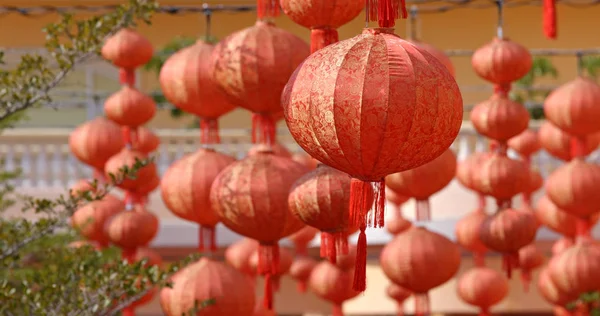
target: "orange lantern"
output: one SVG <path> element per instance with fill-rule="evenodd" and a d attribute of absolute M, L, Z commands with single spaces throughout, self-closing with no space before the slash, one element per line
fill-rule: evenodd
<path fill-rule="evenodd" d="M 397 312 L 398 316 L 404 315 L 404 302 L 413 294 L 410 291 L 396 284 L 392 283 L 386 288 L 386 293 L 388 297 L 395 301 L 397 305 Z"/>
<path fill-rule="evenodd" d="M 159 228 L 159 222 L 157 217 L 152 213 L 147 211 L 140 206 L 135 206 L 134 210 L 121 212 L 111 218 L 107 223 L 106 230 L 106 234 L 112 243 L 123 249 L 124 256 L 128 261 L 132 260 L 137 248 L 146 246 L 153 240 L 157 233 Z"/>
<path fill-rule="evenodd" d="M 456 225 L 455 230 L 456 240 L 459 245 L 474 253 L 475 266 L 485 266 L 485 254 L 488 250 L 484 243 L 481 241 L 480 234 L 480 229 L 483 223 L 488 217 L 483 209 L 478 209 L 461 218 Z"/>
<path fill-rule="evenodd" d="M 495 270 L 485 267 L 475 267 L 461 275 L 457 283 L 457 292 L 459 297 L 465 302 L 480 308 L 480 316 L 485 316 L 490 315 L 489 309 L 503 300 L 508 295 L 509 289 L 508 280 L 501 274 Z"/>
<path fill-rule="evenodd" d="M 317 264 L 317 261 L 309 257 L 297 257 L 292 263 L 290 267 L 289 272 L 290 276 L 298 282 L 298 292 L 302 293 L 306 292 L 306 284 L 314 268 Z"/>
<path fill-rule="evenodd" d="M 518 265 L 521 272 L 521 278 L 524 288 L 527 293 L 531 279 L 531 275 L 532 271 L 540 267 L 544 264 L 545 259 L 544 255 L 535 244 L 529 244 L 519 250 L 519 261 Z"/>
<path fill-rule="evenodd" d="M 74 156 L 81 161 L 91 166 L 100 172 L 102 172 L 106 163 L 111 157 L 120 152 L 124 145 L 121 135 L 121 131 L 118 125 L 111 121 L 103 117 L 98 117 L 77 127 L 69 136 L 69 147 Z"/>
<path fill-rule="evenodd" d="M 309 286 L 314 294 L 333 304 L 332 316 L 343 316 L 343 308 L 342 306 L 345 301 L 355 297 L 360 293 L 352 289 L 353 278 L 353 274 L 352 270 L 343 270 L 328 261 L 322 261 L 314 268 L 309 280 Z"/>
<path fill-rule="evenodd" d="M 125 204 L 119 199 L 113 195 L 106 195 L 100 200 L 98 200 L 87 203 L 76 211 L 71 218 L 71 224 L 81 235 L 90 240 L 97 242 L 101 248 L 107 247 L 109 243 L 109 239 L 104 230 L 106 222 L 112 217 L 125 209 Z"/>
<path fill-rule="evenodd" d="M 470 119 L 477 132 L 489 138 L 505 143 L 511 138 L 516 136 L 524 131 L 528 128 L 529 118 L 529 113 L 525 107 L 521 104 L 513 101 L 505 95 L 501 94 L 494 94 L 487 100 L 475 106 L 470 114 Z"/>
<path fill-rule="evenodd" d="M 538 131 L 540 143 L 545 150 L 552 155 L 562 160 L 567 161 L 572 160 L 571 148 L 572 150 L 571 136 L 547 121 L 540 126 L 539 133 Z M 588 137 L 580 137 L 580 141 L 583 143 L 582 150 L 582 155 L 587 155 L 597 149 L 600 143 L 600 133 L 596 133 L 586 136 Z"/>

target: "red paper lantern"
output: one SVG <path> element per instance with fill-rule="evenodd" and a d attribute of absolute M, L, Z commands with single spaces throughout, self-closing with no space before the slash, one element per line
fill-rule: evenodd
<path fill-rule="evenodd" d="M 125 257 L 130 257 L 135 254 L 135 249 L 147 246 L 153 240 L 157 233 L 159 228 L 159 222 L 157 217 L 152 213 L 147 211 L 140 206 L 135 206 L 135 210 L 121 212 L 112 217 L 107 223 L 106 228 L 106 234 L 112 243 L 123 249 L 126 254 Z"/>
<path fill-rule="evenodd" d="M 322 231 L 321 244 L 324 251 L 323 255 L 335 263 L 337 254 L 347 254 L 347 241 L 348 235 L 353 233 L 358 229 L 350 221 L 348 217 L 348 211 L 350 203 L 350 194 L 351 178 L 347 174 L 321 164 L 316 169 L 297 180 L 289 194 L 288 201 L 291 212 L 306 224 Z M 373 196 L 371 192 L 371 200 L 364 205 L 366 211 L 371 207 Z"/>
<path fill-rule="evenodd" d="M 597 124 L 597 117 L 600 116 L 600 86 L 594 81 L 587 78 L 579 77 L 574 80 L 567 83 L 552 91 L 544 101 L 544 112 L 546 119 L 562 130 L 570 134 L 577 136 L 585 136 L 600 132 L 600 125 Z"/>
<path fill-rule="evenodd" d="M 558 289 L 555 283 L 550 276 L 549 270 L 546 266 L 540 273 L 538 279 L 538 290 L 544 299 L 552 304 L 557 305 L 564 305 L 576 299 L 578 296 L 573 296 Z"/>
<path fill-rule="evenodd" d="M 412 222 L 406 219 L 402 216 L 397 216 L 393 218 L 392 219 L 386 220 L 386 228 L 389 233 L 395 236 L 396 235 L 400 234 L 406 231 L 412 227 Z"/>
<path fill-rule="evenodd" d="M 306 226 L 292 235 L 287 238 L 295 245 L 296 252 L 297 254 L 306 255 L 307 253 L 307 247 L 310 242 L 314 239 L 318 231 L 319 230 L 315 228 L 310 226 Z"/>
<path fill-rule="evenodd" d="M 489 309 L 493 306 L 499 303 L 508 295 L 509 289 L 508 280 L 501 274 L 495 270 L 485 267 L 475 267 L 461 275 L 457 283 L 457 292 L 459 297 L 465 302 L 480 308 L 480 316 L 489 315 Z"/>
<path fill-rule="evenodd" d="M 395 205 L 393 206 L 399 207 L 410 199 L 410 197 L 398 194 L 387 186 L 386 185 L 385 192 L 386 200 L 393 204 Z"/>
<path fill-rule="evenodd" d="M 166 287 L 161 290 L 160 301 L 163 312 L 168 316 L 177 316 L 186 314 L 199 302 L 214 299 L 214 303 L 202 308 L 197 315 L 210 316 L 234 315 L 239 316 L 252 316 L 255 308 L 254 288 L 242 274 L 233 268 L 221 263 L 203 257 L 197 262 L 189 265 L 177 273 L 172 278 L 173 288 Z"/>
<path fill-rule="evenodd" d="M 314 268 L 317 264 L 317 261 L 309 257 L 297 257 L 292 263 L 290 267 L 289 272 L 290 276 L 298 282 L 298 292 L 302 293 L 306 292 L 306 284 Z"/>
<path fill-rule="evenodd" d="M 358 243 L 359 250 L 356 275 L 356 290 L 365 290 L 366 242 L 365 227 L 369 226 L 382 227 L 384 223 L 384 179 L 387 175 L 415 168 L 437 158 L 450 146 L 459 132 L 462 121 L 462 98 L 456 82 L 442 64 L 434 57 L 395 35 L 390 27 L 397 14 L 393 12 L 384 13 L 393 7 L 399 10 L 402 6 L 383 7 L 384 2 L 379 2 L 381 24 L 388 26 L 375 29 L 365 29 L 361 35 L 327 46 L 308 57 L 292 76 L 282 95 L 282 103 L 288 128 L 299 145 L 314 158 L 353 177 L 351 188 L 351 215 L 353 221 L 362 228 Z M 372 214 L 368 216 L 362 207 L 369 193 L 365 188 L 370 186 L 369 182 L 378 182 L 376 205 Z M 342 60 L 353 60 L 349 63 L 339 62 Z M 373 7 L 373 17 L 377 15 Z M 431 98 L 432 93 L 438 97 Z"/>
<path fill-rule="evenodd" d="M 524 288 L 527 293 L 531 279 L 531 275 L 532 271 L 540 267 L 544 264 L 545 259 L 544 255 L 535 244 L 531 244 L 524 247 L 519 250 L 519 263 L 518 265 L 521 272 L 521 278 Z"/>
<path fill-rule="evenodd" d="M 177 107 L 186 112 L 194 114 L 204 120 L 215 120 L 234 109 L 235 105 L 231 103 L 218 87 L 213 79 L 214 65 L 210 61 L 214 46 L 203 41 L 199 40 L 194 45 L 181 49 L 167 59 L 161 69 L 159 79 L 163 93 L 167 99 Z"/>
<path fill-rule="evenodd" d="M 360 293 L 352 289 L 353 279 L 353 274 L 352 270 L 343 270 L 328 261 L 323 261 L 314 268 L 309 280 L 309 286 L 312 292 L 316 295 L 333 304 L 332 316 L 343 316 L 343 308 L 342 306 L 345 301 L 355 297 Z"/>
<path fill-rule="evenodd" d="M 109 239 L 104 230 L 106 222 L 112 217 L 125 209 L 125 204 L 119 199 L 113 195 L 106 195 L 100 200 L 98 200 L 87 203 L 76 211 L 71 218 L 71 224 L 81 235 L 88 239 L 96 242 L 102 247 L 107 247 L 109 243 Z"/>
<path fill-rule="evenodd" d="M 550 123 L 551 122 L 546 121 L 541 126 L 538 132 L 540 143 L 545 150 L 552 155 L 562 160 L 567 161 L 572 160 L 571 151 L 572 145 L 571 140 L 571 136 Z M 587 155 L 596 150 L 600 142 L 600 133 L 596 133 L 585 137 L 580 137 L 583 143 L 582 150 L 582 155 Z"/>
<path fill-rule="evenodd" d="M 506 86 L 510 87 L 510 83 L 519 79 L 526 75 L 532 67 L 532 59 L 531 55 L 527 49 L 521 45 L 504 38 L 495 38 L 493 41 L 476 50 L 472 56 L 471 60 L 472 66 L 475 71 L 481 78 L 500 86 L 505 86 L 500 90 L 507 91 Z"/>
<path fill-rule="evenodd" d="M 577 224 L 578 218 L 575 216 L 570 214 L 559 208 L 544 194 L 538 201 L 535 212 L 536 217 L 539 222 L 554 231 L 567 237 L 575 237 L 577 233 Z M 598 220 L 600 214 L 594 214 L 590 219 L 590 226 L 593 226 Z"/>
<path fill-rule="evenodd" d="M 562 166 L 552 173 L 547 179 L 545 188 L 547 197 L 559 208 L 575 216 L 586 219 L 600 211 L 600 195 L 597 191 L 600 180 L 600 166 L 587 162 L 582 159 L 575 159 L 570 162 Z"/>
<path fill-rule="evenodd" d="M 563 237 L 555 242 L 552 246 L 551 251 L 552 251 L 552 255 L 555 256 L 563 252 L 574 245 L 575 243 L 573 239 L 568 237 Z"/>
<path fill-rule="evenodd" d="M 528 128 L 529 118 L 529 113 L 525 107 L 521 104 L 513 101 L 505 95 L 499 94 L 494 94 L 487 100 L 476 105 L 470 113 L 470 119 L 477 132 L 489 138 L 502 142 L 506 142 L 511 138 L 517 136 Z"/>
<path fill-rule="evenodd" d="M 70 149 L 75 157 L 84 163 L 91 166 L 97 170 L 102 171 L 107 161 L 124 147 L 124 143 L 121 134 L 121 130 L 117 124 L 103 117 L 99 117 L 86 122 L 75 129 L 69 136 L 69 143 Z"/>
<path fill-rule="evenodd" d="M 448 149 L 440 156 L 428 163 L 413 169 L 397 173 L 391 174 L 386 177 L 386 183 L 388 188 L 401 195 L 413 197 L 417 200 L 417 220 L 427 220 L 430 218 L 429 203 L 429 198 L 434 194 L 440 191 L 450 183 L 456 174 L 456 164 L 457 166 L 456 156 L 452 150 Z"/>
<path fill-rule="evenodd" d="M 122 175 L 121 169 L 125 167 L 132 168 L 137 161 L 143 161 L 148 158 L 144 153 L 125 148 L 120 152 L 113 156 L 106 162 L 104 170 L 108 179 L 111 179 L 110 174 L 117 176 Z M 158 174 L 156 165 L 152 162 L 137 170 L 135 179 L 126 178 L 116 185 L 123 189 L 131 192 L 148 193 L 146 192 L 141 192 L 137 191 L 140 187 L 144 187 L 144 184 L 151 183 L 156 179 Z"/>
<path fill-rule="evenodd" d="M 529 157 L 541 149 L 540 141 L 537 132 L 530 129 L 527 129 L 518 135 L 511 138 L 508 142 L 508 146 L 515 151 L 525 158 Z"/>
<path fill-rule="evenodd" d="M 490 249 L 504 254 L 504 268 L 509 278 L 511 277 L 512 268 L 518 267 L 518 254 L 519 250 L 534 241 L 537 230 L 537 222 L 531 213 L 512 209 L 503 209 L 486 219 L 483 223 L 480 229 L 480 240 Z"/>
<path fill-rule="evenodd" d="M 457 165 L 456 177 L 459 182 L 468 189 L 475 191 L 477 191 L 478 187 L 475 182 L 476 176 L 480 171 L 481 165 L 491 157 L 492 157 L 492 153 L 476 153 L 471 155 Z"/>
<path fill-rule="evenodd" d="M 449 57 L 442 51 L 430 44 L 426 43 L 413 39 L 408 40 L 421 50 L 429 53 L 442 63 L 451 75 L 455 78 L 455 69 L 453 64 Z"/>
<path fill-rule="evenodd" d="M 498 153 L 494 153 L 486 158 L 479 166 L 479 170 L 473 174 L 473 184 L 477 191 L 485 195 L 489 195 L 497 199 L 500 203 L 510 199 L 519 193 L 525 191 L 529 183 L 529 176 L 528 167 L 521 161 L 511 159 L 504 155 Z"/>
<path fill-rule="evenodd" d="M 388 297 L 395 301 L 397 305 L 398 316 L 404 315 L 404 302 L 413 294 L 410 291 L 396 284 L 392 283 L 386 288 L 386 293 Z"/>
<path fill-rule="evenodd" d="M 106 41 L 102 47 L 101 53 L 104 58 L 112 62 L 115 66 L 132 70 L 149 62 L 153 56 L 153 48 L 151 43 L 144 37 L 132 29 L 124 28 L 119 31 L 108 39 Z"/>
<path fill-rule="evenodd" d="M 250 258 L 254 252 L 258 249 L 259 243 L 255 240 L 248 238 L 244 238 L 239 241 L 230 245 L 225 251 L 225 259 L 227 263 L 243 273 L 249 276 L 254 276 L 255 272 L 250 265 Z"/>
<path fill-rule="evenodd" d="M 141 152 L 145 154 L 149 154 L 157 150 L 160 144 L 160 138 L 149 129 L 145 127 L 139 127 L 136 136 L 133 140 L 133 149 Z"/>
<path fill-rule="evenodd" d="M 154 116 L 156 112 L 156 105 L 152 98 L 132 87 L 125 85 L 117 93 L 113 94 L 105 101 L 104 108 L 105 114 L 109 119 L 122 126 L 132 127 L 135 128 L 149 122 Z"/>
<path fill-rule="evenodd" d="M 351 21 L 359 15 L 365 6 L 365 1 L 344 0 L 338 1 L 314 0 L 281 0 L 279 1 L 284 12 L 291 20 L 311 30 L 311 52 L 314 52 L 328 45 L 338 41 L 338 35 L 337 28 Z"/>
<path fill-rule="evenodd" d="M 304 227 L 303 223 L 291 213 L 288 207 L 287 197 L 293 183 L 307 171 L 305 167 L 288 158 L 277 156 L 271 152 L 261 152 L 230 165 L 221 172 L 214 181 L 211 190 L 211 204 L 225 226 L 238 234 L 255 239 L 260 242 L 259 272 L 266 276 L 266 285 L 265 306 L 272 309 L 272 298 L 270 290 L 270 279 L 277 269 L 278 253 L 278 240 L 290 235 Z"/>
<path fill-rule="evenodd" d="M 279 252 L 278 265 L 276 268 L 276 272 L 272 275 L 271 281 L 273 286 L 273 291 L 278 291 L 280 286 L 280 281 L 281 277 L 288 273 L 291 267 L 293 260 L 293 255 L 289 249 L 285 248 L 279 248 Z M 252 254 L 249 259 L 249 264 L 255 276 L 259 271 L 260 249 L 256 249 Z"/>
<path fill-rule="evenodd" d="M 488 217 L 483 209 L 478 209 L 466 215 L 457 222 L 455 229 L 456 240 L 459 245 L 474 253 L 474 261 L 477 266 L 484 266 L 485 254 L 488 250 L 481 240 L 480 235 L 480 229 L 483 223 Z"/>
<path fill-rule="evenodd" d="M 220 219 L 210 204 L 210 195 L 212 183 L 222 170 L 235 161 L 235 159 L 212 149 L 200 149 L 193 153 L 185 156 L 171 165 L 163 177 L 161 183 L 162 199 L 169 210 L 179 217 L 196 223 L 200 225 L 199 243 L 200 251 L 207 249 L 216 251 L 215 228 Z"/>
<path fill-rule="evenodd" d="M 386 245 L 381 253 L 380 260 L 381 267 L 386 276 L 394 283 L 407 289 L 416 295 L 416 313 L 428 314 L 429 308 L 427 292 L 451 279 L 460 267 L 461 256 L 459 247 L 445 237 L 421 227 L 415 227 L 404 233 L 399 235 Z"/>
<path fill-rule="evenodd" d="M 567 249 L 551 259 L 548 265 L 548 272 L 550 277 L 558 290 L 570 296 L 578 296 L 583 293 L 593 291 L 597 291 L 600 283 L 600 245 L 593 241 L 589 240 L 584 240 Z"/>

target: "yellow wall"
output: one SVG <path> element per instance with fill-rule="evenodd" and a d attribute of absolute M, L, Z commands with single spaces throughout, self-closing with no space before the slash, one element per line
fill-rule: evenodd
<path fill-rule="evenodd" d="M 541 31 L 541 7 L 527 7 L 507 8 L 505 15 L 506 35 L 530 48 L 582 48 L 600 47 L 600 39 L 591 30 L 600 29 L 600 6 L 580 8 L 559 5 L 559 39 L 554 41 L 546 40 Z M 496 13 L 494 8 L 487 9 L 458 9 L 443 13 L 425 13 L 420 15 L 420 33 L 422 39 L 443 49 L 475 49 L 491 39 L 495 33 Z M 40 47 L 44 40 L 44 34 L 40 31 L 45 24 L 58 20 L 56 15 L 47 15 L 37 18 L 29 18 L 13 14 L 0 17 L 0 47 Z M 204 27 L 203 19 L 197 14 L 174 15 L 160 14 L 154 17 L 152 26 L 141 26 L 140 31 L 159 47 L 176 36 L 196 36 L 202 34 Z M 253 24 L 255 20 L 255 13 L 216 13 L 213 18 L 213 33 L 219 38 Z M 457 71 L 457 81 L 462 85 L 484 84 L 471 70 L 469 57 L 453 57 Z M 575 74 L 575 57 L 551 57 L 559 70 L 561 82 L 571 79 Z M 93 1 L 74 0 L 70 1 L 30 0 L 26 3 L 33 5 L 47 4 L 58 5 L 81 4 L 97 5 L 116 2 L 99 0 Z M 306 29 L 296 25 L 284 16 L 278 19 L 278 25 L 302 37 L 308 41 L 309 33 Z M 359 33 L 363 25 L 362 16 L 340 29 L 340 38 L 344 39 Z M 223 120 L 222 125 L 228 127 L 247 125 L 247 114 L 240 111 L 233 114 Z M 471 104 L 487 97 L 490 92 L 464 92 L 465 104 Z M 143 90 L 149 91 L 156 88 L 156 81 L 151 74 L 142 79 Z M 200 1 L 161 1 L 162 5 L 197 5 Z M 235 1 L 215 0 L 208 3 L 251 4 L 253 0 Z M 0 5 L 23 5 L 23 0 L 0 0 Z M 399 21 L 397 33 L 403 35 L 405 31 L 405 22 Z M 173 126 L 162 117 L 155 122 L 162 126 Z M 446 6 L 446 3 L 439 2 L 427 6 Z"/>

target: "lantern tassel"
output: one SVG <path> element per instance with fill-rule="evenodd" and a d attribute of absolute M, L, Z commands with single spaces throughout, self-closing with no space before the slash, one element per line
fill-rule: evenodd
<path fill-rule="evenodd" d="M 135 74 L 135 70 L 133 69 L 120 68 L 119 71 L 119 81 L 121 85 L 126 85 L 124 86 L 132 87 L 135 85 L 135 81 L 136 77 Z"/>
<path fill-rule="evenodd" d="M 275 132 L 275 123 L 271 115 L 254 113 L 252 116 L 252 142 L 254 143 L 265 144 L 271 147 L 275 142 L 276 133 Z"/>
<path fill-rule="evenodd" d="M 266 274 L 265 277 L 264 291 L 263 306 L 269 310 L 273 310 L 273 290 L 272 275 L 270 274 Z"/>
<path fill-rule="evenodd" d="M 348 240 L 348 234 L 345 232 L 339 232 L 335 234 L 334 233 L 336 251 L 338 255 L 346 255 L 349 253 Z"/>
<path fill-rule="evenodd" d="M 333 234 L 329 233 L 323 233 L 327 236 L 325 239 L 325 258 L 330 262 L 334 264 L 337 262 L 337 258 L 336 243 L 335 237 Z"/>
<path fill-rule="evenodd" d="M 324 232 L 322 232 L 320 236 L 320 257 L 322 258 L 326 258 L 327 256 L 327 240 L 330 236 L 328 233 Z"/>
<path fill-rule="evenodd" d="M 329 45 L 339 41 L 339 37 L 337 29 L 327 27 L 329 28 L 319 28 L 311 29 L 311 35 L 310 39 L 311 49 L 311 54 Z"/>
<path fill-rule="evenodd" d="M 265 308 L 272 311 L 273 305 L 273 295 L 274 277 L 279 271 L 279 248 L 278 244 L 270 245 L 265 245 L 261 244 L 259 247 L 259 252 L 258 273 L 265 276 L 264 292 L 265 294 L 263 303 Z"/>
<path fill-rule="evenodd" d="M 305 281 L 298 281 L 297 284 L 297 291 L 300 293 L 305 293 L 307 289 L 307 285 Z"/>
<path fill-rule="evenodd" d="M 503 255 L 503 269 L 506 273 L 507 278 L 510 279 L 512 276 L 512 271 L 514 268 L 518 268 L 519 264 L 519 254 L 517 251 L 516 253 L 512 253 L 506 254 Z"/>
<path fill-rule="evenodd" d="M 370 207 L 368 205 L 371 201 L 369 192 L 373 192 L 370 187 L 370 183 L 359 180 L 354 178 L 351 180 L 350 197 L 350 211 L 350 218 L 354 227 L 362 225 L 363 223 L 368 224 L 372 224 L 367 219 L 369 212 Z"/>
<path fill-rule="evenodd" d="M 210 119 L 200 118 L 200 140 L 201 144 L 216 144 L 220 143 L 220 139 L 218 123 L 217 119 Z"/>
<path fill-rule="evenodd" d="M 404 302 L 397 302 L 397 311 L 396 315 L 399 316 L 404 316 Z"/>
<path fill-rule="evenodd" d="M 357 249 L 355 267 L 354 277 L 353 284 L 353 288 L 355 291 L 362 292 L 366 290 L 366 264 L 367 246 L 366 235 L 365 230 L 367 226 L 363 225 L 360 228 L 360 232 L 357 244 Z"/>
<path fill-rule="evenodd" d="M 343 309 L 342 305 L 340 304 L 333 304 L 332 309 L 332 316 L 344 316 Z"/>
<path fill-rule="evenodd" d="M 490 316 L 489 309 L 487 308 L 481 308 L 479 314 L 479 316 Z"/>
<path fill-rule="evenodd" d="M 367 21 L 378 21 L 379 27 L 384 28 L 391 28 L 395 26 L 395 20 L 400 17 L 404 19 L 407 18 L 408 14 L 406 7 L 406 0 L 366 0 L 366 5 Z"/>
<path fill-rule="evenodd" d="M 279 1 L 275 0 L 257 0 L 257 15 L 258 19 L 262 19 L 270 17 L 277 17 L 280 13 Z"/>
<path fill-rule="evenodd" d="M 415 315 L 419 316 L 423 316 L 431 314 L 430 313 L 430 304 L 429 297 L 427 293 L 423 294 L 415 295 Z"/>
<path fill-rule="evenodd" d="M 416 217 L 417 221 L 428 221 L 431 219 L 430 216 L 430 204 L 429 199 L 426 199 L 422 200 L 417 200 L 416 203 Z"/>
<path fill-rule="evenodd" d="M 531 281 L 531 271 L 526 269 L 522 269 L 521 272 L 520 277 L 521 275 L 521 281 L 523 285 L 524 292 L 529 292 L 529 289 Z"/>
<path fill-rule="evenodd" d="M 557 35 L 557 21 L 556 4 L 555 0 L 543 0 L 543 29 L 545 36 L 549 39 L 556 39 Z"/>

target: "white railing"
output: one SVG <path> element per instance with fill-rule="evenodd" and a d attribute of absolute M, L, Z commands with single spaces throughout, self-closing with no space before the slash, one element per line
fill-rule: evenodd
<path fill-rule="evenodd" d="M 69 151 L 68 140 L 71 129 L 28 129 L 21 128 L 5 130 L 0 136 L 0 157 L 4 159 L 6 170 L 22 169 L 22 177 L 16 182 L 17 186 L 36 188 L 59 187 L 63 188 L 72 184 L 79 179 L 91 176 L 92 172 L 88 167 L 78 161 Z M 198 148 L 199 132 L 195 130 L 170 130 L 162 129 L 154 131 L 161 138 L 161 144 L 155 155 L 156 160 L 161 174 L 176 160 Z M 240 129 L 222 129 L 221 134 L 222 144 L 218 145 L 217 149 L 238 158 L 242 158 L 251 146 L 249 130 Z M 486 150 L 487 140 L 483 137 L 476 134 L 469 122 L 465 122 L 458 137 L 452 147 L 460 161 L 474 152 Z M 546 175 L 561 163 L 544 152 L 541 152 L 533 158 L 534 164 Z M 288 133 L 281 131 L 278 136 L 279 142 L 285 145 L 292 152 L 302 151 Z M 597 151 L 592 159 L 599 156 Z"/>

